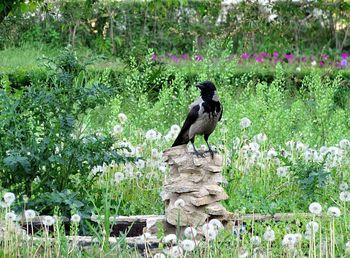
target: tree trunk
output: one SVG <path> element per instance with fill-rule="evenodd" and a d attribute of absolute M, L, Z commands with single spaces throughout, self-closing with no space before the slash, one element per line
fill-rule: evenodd
<path fill-rule="evenodd" d="M 114 11 L 109 11 L 110 25 L 110 36 L 112 51 L 113 56 L 116 52 L 114 38 L 114 26 L 113 28 L 114 20 Z"/>
<path fill-rule="evenodd" d="M 74 26 L 73 29 L 72 33 L 71 42 L 72 48 L 76 47 L 75 46 L 76 33 L 77 29 L 80 24 L 80 21 L 77 21 Z"/>

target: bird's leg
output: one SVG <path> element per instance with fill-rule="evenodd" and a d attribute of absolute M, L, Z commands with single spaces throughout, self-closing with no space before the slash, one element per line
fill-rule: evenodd
<path fill-rule="evenodd" d="M 214 157 L 214 153 L 211 148 L 208 142 L 208 139 L 209 135 L 204 135 L 204 138 L 206 142 L 208 147 L 208 151 L 209 151 L 213 160 Z"/>
<path fill-rule="evenodd" d="M 194 144 L 194 138 L 190 140 L 194 150 L 195 155 L 198 157 L 204 157 L 203 154 L 199 153 Z"/>

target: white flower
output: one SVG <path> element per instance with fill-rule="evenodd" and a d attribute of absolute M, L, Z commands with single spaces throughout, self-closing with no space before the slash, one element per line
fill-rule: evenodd
<path fill-rule="evenodd" d="M 180 208 L 185 206 L 186 203 L 185 202 L 183 199 L 177 199 L 174 203 L 174 207 L 176 208 Z"/>
<path fill-rule="evenodd" d="M 118 124 L 114 126 L 113 129 L 113 133 L 117 135 L 118 134 L 122 133 L 123 129 L 124 128 L 120 125 Z"/>
<path fill-rule="evenodd" d="M 250 239 L 250 243 L 254 246 L 259 246 L 261 243 L 261 238 L 258 236 L 252 236 Z"/>
<path fill-rule="evenodd" d="M 264 235 L 264 239 L 269 242 L 271 242 L 275 240 L 275 234 L 274 230 L 273 230 L 269 227 L 268 227 L 265 232 Z"/>
<path fill-rule="evenodd" d="M 315 60 L 314 59 L 311 63 L 312 66 L 316 66 L 316 64 L 317 64 Z"/>
<path fill-rule="evenodd" d="M 277 153 L 275 149 L 273 148 L 269 149 L 269 151 L 267 152 L 267 156 L 269 159 L 273 158 L 277 156 Z"/>
<path fill-rule="evenodd" d="M 55 220 L 52 216 L 44 216 L 42 220 L 42 222 L 44 225 L 45 226 L 52 226 L 54 224 Z"/>
<path fill-rule="evenodd" d="M 282 241 L 282 245 L 287 247 L 292 248 L 296 245 L 297 241 L 297 238 L 295 234 L 286 234 L 283 239 Z"/>
<path fill-rule="evenodd" d="M 245 129 L 249 127 L 251 124 L 251 120 L 249 118 L 245 117 L 241 119 L 240 122 L 240 127 L 241 129 Z"/>
<path fill-rule="evenodd" d="M 3 197 L 5 202 L 7 205 L 11 205 L 15 200 L 15 196 L 14 193 L 10 192 L 6 192 L 4 195 L 4 197 Z"/>
<path fill-rule="evenodd" d="M 141 159 L 139 159 L 135 162 L 135 166 L 139 169 L 143 169 L 145 166 L 145 161 Z"/>
<path fill-rule="evenodd" d="M 197 234 L 197 230 L 195 228 L 191 227 L 187 227 L 184 231 L 184 233 L 185 237 L 190 239 L 195 238 Z"/>
<path fill-rule="evenodd" d="M 163 239 L 163 243 L 168 244 L 168 243 L 171 244 L 175 244 L 177 241 L 177 236 L 174 234 L 170 234 L 166 235 Z"/>
<path fill-rule="evenodd" d="M 157 253 L 152 257 L 157 258 L 166 258 L 166 255 L 162 253 Z"/>
<path fill-rule="evenodd" d="M 301 67 L 298 66 L 296 69 L 297 72 L 300 72 L 301 71 Z"/>
<path fill-rule="evenodd" d="M 204 235 L 210 230 L 214 230 L 215 232 L 215 228 L 212 224 L 206 223 L 202 225 L 201 230 L 202 228 L 202 232 Z"/>
<path fill-rule="evenodd" d="M 74 223 L 79 223 L 81 219 L 81 216 L 79 214 L 75 214 L 71 216 L 71 221 Z"/>
<path fill-rule="evenodd" d="M 345 149 L 349 148 L 350 144 L 350 141 L 347 139 L 342 139 L 339 143 L 340 148 Z"/>
<path fill-rule="evenodd" d="M 34 210 L 31 209 L 25 210 L 24 214 L 26 219 L 26 220 L 30 220 L 34 219 L 36 215 Z"/>
<path fill-rule="evenodd" d="M 321 151 L 319 152 L 323 155 L 327 154 L 328 150 L 328 147 L 324 146 L 322 146 L 319 151 Z"/>
<path fill-rule="evenodd" d="M 319 227 L 318 223 L 314 221 L 312 221 L 306 224 L 306 230 L 311 232 L 316 233 L 318 231 Z"/>
<path fill-rule="evenodd" d="M 5 214 L 5 220 L 8 221 L 12 221 L 10 222 L 16 221 L 17 217 L 17 215 L 12 211 Z"/>
<path fill-rule="evenodd" d="M 316 202 L 314 202 L 310 204 L 309 207 L 309 211 L 314 214 L 318 215 L 321 214 L 322 210 L 322 206 L 318 203 Z"/>
<path fill-rule="evenodd" d="M 329 207 L 327 211 L 327 214 L 332 217 L 340 217 L 341 213 L 340 209 L 337 207 Z"/>
<path fill-rule="evenodd" d="M 123 173 L 119 172 L 116 172 L 114 175 L 114 181 L 117 183 L 122 182 L 120 181 L 124 180 L 125 177 Z"/>
<path fill-rule="evenodd" d="M 151 151 L 151 157 L 155 159 L 159 157 L 159 151 L 157 149 L 153 148 Z"/>
<path fill-rule="evenodd" d="M 172 248 L 171 246 L 169 253 L 170 257 L 182 257 L 183 255 L 183 251 L 181 247 L 177 246 L 173 246 Z"/>
<path fill-rule="evenodd" d="M 350 192 L 346 191 L 344 191 L 340 193 L 340 200 L 346 202 L 350 201 Z"/>
<path fill-rule="evenodd" d="M 223 224 L 217 219 L 212 219 L 209 221 L 209 225 L 211 225 L 215 228 L 214 229 L 218 231 L 224 228 Z"/>
<path fill-rule="evenodd" d="M 217 231 L 214 229 L 207 229 L 209 230 L 205 231 L 205 234 L 204 234 L 206 238 L 206 239 L 210 241 L 215 239 L 217 236 Z"/>
<path fill-rule="evenodd" d="M 156 140 L 157 138 L 158 133 L 153 129 L 151 129 L 147 131 L 145 135 L 146 139 L 149 140 Z"/>
<path fill-rule="evenodd" d="M 277 175 L 281 177 L 286 177 L 288 174 L 288 167 L 286 166 L 282 166 L 284 167 L 278 167 L 277 170 Z"/>
<path fill-rule="evenodd" d="M 185 239 L 187 240 L 183 240 L 181 243 L 181 245 L 184 251 L 189 252 L 193 251 L 195 247 L 195 244 L 193 240 Z"/>
<path fill-rule="evenodd" d="M 265 142 L 267 139 L 267 135 L 264 133 L 260 133 L 256 135 L 253 137 L 253 138 L 255 142 L 260 143 Z"/>
<path fill-rule="evenodd" d="M 161 163 L 158 167 L 159 170 L 164 173 L 165 172 L 167 168 L 165 164 L 163 163 Z"/>
<path fill-rule="evenodd" d="M 347 191 L 348 189 L 348 184 L 344 182 L 339 185 L 339 189 L 342 191 Z"/>
<path fill-rule="evenodd" d="M 178 134 L 180 132 L 181 128 L 179 125 L 173 124 L 175 125 L 172 125 L 170 131 L 171 129 L 171 132 L 175 133 L 173 134 Z"/>
<path fill-rule="evenodd" d="M 249 256 L 249 254 L 247 250 L 242 249 L 239 253 L 238 258 L 248 258 Z"/>
<path fill-rule="evenodd" d="M 127 116 L 123 113 L 119 113 L 118 116 L 118 118 L 121 124 L 124 124 L 127 120 Z"/>

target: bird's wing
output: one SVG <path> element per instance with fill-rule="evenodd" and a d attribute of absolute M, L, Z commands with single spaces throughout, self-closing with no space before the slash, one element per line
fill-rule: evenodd
<path fill-rule="evenodd" d="M 189 140 L 188 132 L 191 126 L 198 118 L 198 117 L 200 106 L 199 104 L 192 106 L 188 115 L 184 123 L 180 132 L 172 146 L 172 147 L 188 143 L 190 139 Z"/>
<path fill-rule="evenodd" d="M 220 115 L 218 121 L 220 121 L 222 117 L 223 111 L 223 107 L 224 106 L 220 105 L 221 111 L 220 110 Z"/>

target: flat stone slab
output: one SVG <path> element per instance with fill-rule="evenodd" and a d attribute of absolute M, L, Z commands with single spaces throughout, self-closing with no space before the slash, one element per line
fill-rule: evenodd
<path fill-rule="evenodd" d="M 219 201 L 228 199 L 228 195 L 224 192 L 220 193 L 222 194 L 215 195 L 211 195 L 198 198 L 192 197 L 191 200 L 191 204 L 198 207 L 201 206 L 213 203 L 213 202 L 217 202 Z"/>

